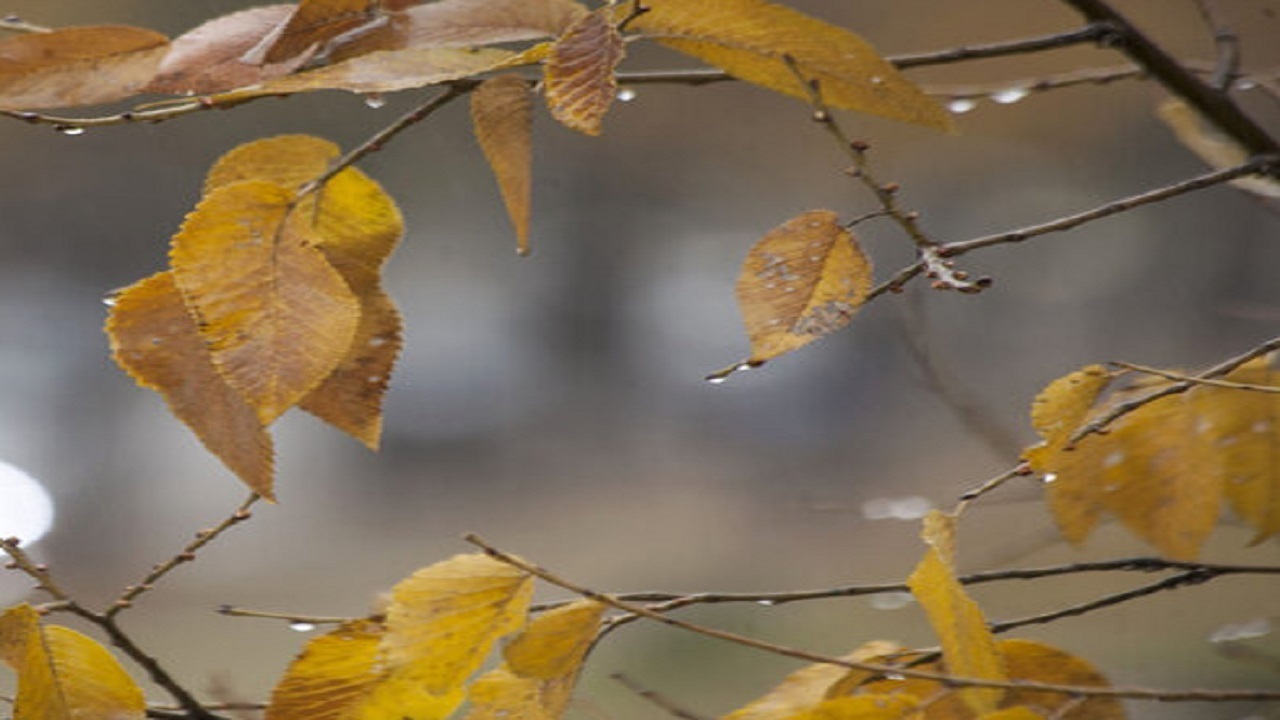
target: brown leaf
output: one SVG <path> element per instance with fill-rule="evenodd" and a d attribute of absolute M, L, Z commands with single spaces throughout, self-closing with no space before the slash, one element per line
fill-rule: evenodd
<path fill-rule="evenodd" d="M 798 76 L 817 82 L 825 105 L 847 109 L 947 130 L 953 125 L 949 114 L 902 75 L 859 36 L 786 7 L 759 0 L 644 0 L 645 12 L 635 17 L 629 26 L 667 46 L 721 68 L 739 78 L 785 94 L 807 99 L 810 93 Z"/>
<path fill-rule="evenodd" d="M 359 93 L 382 93 L 422 87 L 468 77 L 504 67 L 518 54 L 498 49 L 424 48 L 407 48 L 402 50 L 372 52 L 311 70 L 277 78 L 253 87 L 243 88 L 214 96 L 214 103 L 234 103 L 251 97 L 323 90 L 343 90 Z"/>
<path fill-rule="evenodd" d="M 279 63 L 301 55 L 311 55 L 326 42 L 369 23 L 377 18 L 379 4 L 377 0 L 301 0 L 288 21 L 264 40 L 260 46 L 247 52 L 245 58 L 247 62 L 259 64 Z"/>
<path fill-rule="evenodd" d="M 190 427 L 207 449 L 217 457 L 251 489 L 272 500 L 273 462 L 272 440 L 254 412 L 220 375 L 170 272 L 163 272 L 139 282 L 124 291 L 115 299 L 106 326 L 115 360 L 137 383 L 162 394 L 175 416 Z"/>
<path fill-rule="evenodd" d="M 602 120 L 617 93 L 615 70 L 625 53 L 623 38 L 603 12 L 594 12 L 583 16 L 567 29 L 553 45 L 545 66 L 544 78 L 546 101 L 552 115 L 564 125 L 589 135 L 599 135 L 602 129 Z"/>
<path fill-rule="evenodd" d="M 470 47 L 557 37 L 588 11 L 574 0 L 439 0 L 388 14 L 389 22 L 333 50 L 332 59 L 336 61 L 375 51 L 414 48 Z"/>
<path fill-rule="evenodd" d="M 52 32 L 17 35 L 0 40 L 0 107 L 16 109 L 37 109 L 108 103 L 139 93 L 154 77 L 169 46 L 168 37 L 151 30 L 126 26 L 66 27 Z"/>
<path fill-rule="evenodd" d="M 533 101 L 528 82 L 516 75 L 503 75 L 486 80 L 471 95 L 471 113 L 474 132 L 497 181 L 510 219 L 516 233 L 518 254 L 527 256 L 532 186 L 532 117 Z"/>
<path fill-rule="evenodd" d="M 737 298 L 753 350 L 747 364 L 759 364 L 830 334 L 848 324 L 870 290 L 872 278 L 871 264 L 850 232 L 839 224 L 836 213 L 824 210 L 808 211 L 772 230 L 752 247 L 742 267 L 737 283 Z"/>
<path fill-rule="evenodd" d="M 271 32 L 285 23 L 295 6 L 288 4 L 278 4 L 247 9 L 210 20 L 175 39 L 169 52 L 164 58 L 156 76 L 145 89 L 149 92 L 179 94 L 208 94 L 256 84 L 293 72 L 308 60 L 307 56 L 301 55 L 283 62 L 270 64 L 252 63 L 244 59 L 245 54 L 262 43 Z"/>
<path fill-rule="evenodd" d="M 315 246 L 318 238 L 291 214 L 294 192 L 263 181 L 244 181 L 214 189 L 192 212 L 173 241 L 171 260 L 178 286 L 201 323 L 201 332 L 223 377 L 252 406 L 263 424 L 268 424 L 308 394 L 330 374 L 349 351 L 359 320 L 359 301 L 339 273 Z"/>

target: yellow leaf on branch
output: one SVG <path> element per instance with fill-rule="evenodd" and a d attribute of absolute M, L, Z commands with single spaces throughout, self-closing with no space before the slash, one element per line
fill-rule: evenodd
<path fill-rule="evenodd" d="M 625 50 L 623 38 L 604 12 L 599 11 L 582 16 L 555 41 L 546 60 L 544 80 L 546 103 L 552 115 L 565 126 L 588 135 L 599 135 L 602 130 L 602 120 L 617 95 L 616 68 L 623 58 Z"/>
<path fill-rule="evenodd" d="M 108 103 L 137 94 L 152 80 L 169 48 L 169 38 L 152 30 L 125 26 L 66 27 L 52 32 L 16 35 L 0 40 L 0 108 L 17 109 L 39 109 Z"/>
<path fill-rule="evenodd" d="M 813 664 L 791 673 L 777 686 L 763 696 L 724 716 L 723 720 L 785 720 L 819 705 L 825 700 L 847 694 L 836 685 L 851 673 L 847 668 L 829 664 Z M 863 645 L 842 658 L 853 662 L 868 662 L 901 649 L 897 644 L 884 641 L 873 641 Z"/>
<path fill-rule="evenodd" d="M 946 130 L 953 126 L 948 113 L 901 74 L 858 35 L 789 8 L 760 0 L 643 0 L 644 12 L 634 17 L 627 29 L 637 30 L 667 46 L 718 67 L 743 80 L 804 100 L 810 97 L 804 82 L 816 82 L 824 104 Z"/>
<path fill-rule="evenodd" d="M 517 239 L 517 252 L 522 255 L 529 254 L 528 242 L 532 185 L 532 120 L 533 100 L 529 83 L 518 75 L 501 75 L 484 81 L 471 95 L 471 114 L 474 132 L 497 182 Z"/>
<path fill-rule="evenodd" d="M 116 720 L 143 720 L 146 715 L 146 703 L 142 692 L 112 655 L 97 642 L 71 629 L 55 625 L 41 625 L 36 610 L 25 604 L 10 609 L 0 616 L 0 655 L 18 674 L 18 687 L 13 710 L 13 720 L 81 720 L 85 718 L 98 718 Z"/>

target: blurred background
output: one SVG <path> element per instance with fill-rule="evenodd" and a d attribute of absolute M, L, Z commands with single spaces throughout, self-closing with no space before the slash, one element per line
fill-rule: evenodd
<path fill-rule="evenodd" d="M 407 341 L 387 402 L 384 447 L 377 455 L 301 413 L 277 424 L 280 505 L 265 507 L 139 601 L 126 624 L 180 679 L 224 699 L 262 699 L 306 638 L 283 623 L 215 615 L 219 603 L 298 613 L 361 615 L 400 577 L 468 548 L 458 537 L 469 531 L 599 590 L 780 590 L 904 579 L 921 553 L 917 517 L 1014 464 L 1016 445 L 1035 441 L 1025 419 L 1030 400 L 1044 383 L 1085 363 L 1113 360 L 1195 368 L 1272 338 L 1280 321 L 1280 215 L 1250 196 L 1223 186 L 1049 236 L 964 257 L 963 268 L 996 278 L 993 289 L 974 297 L 918 289 L 872 302 L 847 330 L 720 386 L 701 378 L 748 353 L 732 293 L 739 262 L 757 238 L 800 211 L 827 207 L 851 218 L 875 206 L 841 171 L 845 161 L 802 104 L 740 83 L 693 88 L 645 85 L 609 113 L 602 138 L 583 137 L 537 117 L 534 256 L 519 259 L 495 185 L 470 134 L 465 102 L 451 106 L 361 165 L 401 203 L 410 231 L 388 267 L 387 286 L 406 317 Z M 53 499 L 53 529 L 32 550 L 81 599 L 103 603 L 240 503 L 246 492 L 150 392 L 137 388 L 108 358 L 103 295 L 163 268 L 168 240 L 197 198 L 205 168 L 234 145 L 268 135 L 312 132 L 351 148 L 420 100 L 429 90 L 394 95 L 378 110 L 341 91 L 270 100 L 157 125 L 101 128 L 73 137 L 10 120 L 0 125 L 0 459 L 38 479 Z M 1131 80 L 1023 96 L 1018 89 L 1056 72 L 1123 63 L 1117 54 L 1089 47 L 912 71 L 908 76 L 931 87 L 978 86 L 999 96 L 959 105 L 955 137 L 842 113 L 847 130 L 871 143 L 874 172 L 903 186 L 901 198 L 940 242 L 965 239 L 1051 219 L 1205 171 L 1152 114 L 1162 95 L 1152 84 Z M 1280 687 L 1275 671 L 1226 657 L 1210 637 L 1245 627 L 1256 650 L 1280 653 L 1280 640 L 1266 635 L 1276 605 L 1274 582 L 1232 577 L 1018 633 L 1085 656 L 1118 683 L 1162 687 Z M 610 637 L 594 658 L 573 709 L 582 719 L 623 720 L 663 714 L 607 678 L 619 671 L 700 713 L 723 714 L 763 692 L 796 666 L 790 660 L 638 623 Z M 1080 19 L 1053 0 L 794 0 L 792 6 L 857 31 L 890 56 L 1077 28 Z M 693 609 L 684 617 L 785 644 L 838 654 L 873 638 L 933 645 L 918 607 L 892 599 Z M 960 528 L 963 571 L 1151 554 L 1112 522 L 1080 549 L 1064 546 L 1030 481 L 972 507 Z M 41 25 L 135 24 L 176 35 L 208 18 L 252 5 L 242 0 L 11 0 L 0 9 Z M 1018 618 L 1142 583 L 1138 577 L 1080 577 L 974 589 L 990 619 Z M 1181 57 L 1213 60 L 1213 43 L 1193 0 L 1116 2 Z M 1277 72 L 1280 2 L 1233 0 L 1216 3 L 1243 40 L 1245 68 Z M 1133 718 L 1275 718 L 1280 711 L 1260 705 L 1131 705 Z M 1205 560 L 1276 564 L 1276 544 L 1245 548 L 1252 531 L 1227 523 L 1204 553 Z M 910 244 L 886 221 L 858 228 L 883 278 L 911 260 Z M 935 391 L 940 381 L 1010 440 L 992 443 Z M 658 50 L 634 50 L 626 69 L 693 67 L 686 59 Z M 1268 127 L 1280 128 L 1278 104 L 1255 88 L 1240 95 Z M 25 578 L 0 574 L 0 598 L 9 604 L 30 596 Z M 20 507 L 22 482 L 0 481 L 0 509 Z"/>

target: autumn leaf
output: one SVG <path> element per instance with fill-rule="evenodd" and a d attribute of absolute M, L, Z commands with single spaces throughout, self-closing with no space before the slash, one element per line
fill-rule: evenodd
<path fill-rule="evenodd" d="M 1255 529 L 1254 545 L 1280 533 L 1280 396 L 1261 392 L 1202 387 L 1194 390 L 1199 397 L 1196 406 L 1199 416 L 1196 426 L 1206 445 L 1217 450 L 1214 455 L 1223 478 L 1225 496 L 1235 514 Z M 1238 383 L 1276 387 L 1280 386 L 1280 374 L 1269 368 L 1265 358 L 1249 363 L 1228 374 L 1225 379 Z"/>
<path fill-rule="evenodd" d="M 334 49 L 330 58 L 335 62 L 370 52 L 411 48 L 447 48 L 470 47 L 557 37 L 588 11 L 574 0 L 439 0 L 408 8 L 401 12 L 387 13 L 388 22 Z"/>
<path fill-rule="evenodd" d="M 551 114 L 565 126 L 589 135 L 599 135 L 602 129 L 602 120 L 617 93 L 617 83 L 614 73 L 624 54 L 623 38 L 602 10 L 582 16 L 554 42 L 545 64 L 544 84 L 546 101 Z"/>
<path fill-rule="evenodd" d="M 865 695 L 841 697 L 823 701 L 813 707 L 790 716 L 790 720 L 904 720 L 919 717 L 917 699 L 907 694 L 885 695 Z"/>
<path fill-rule="evenodd" d="M 293 72 L 306 63 L 307 56 L 301 55 L 279 63 L 265 64 L 249 62 L 243 58 L 254 47 L 260 45 L 269 34 L 287 21 L 296 6 L 289 4 L 278 4 L 252 8 L 215 18 L 185 33 L 174 40 L 157 73 L 145 89 L 147 92 L 178 94 L 208 94 L 256 84 Z"/>
<path fill-rule="evenodd" d="M 784 720 L 818 705 L 828 698 L 844 694 L 830 695 L 833 685 L 850 673 L 847 668 L 831 664 L 821 663 L 807 666 L 790 674 L 777 686 L 763 696 L 724 716 L 723 720 Z M 881 641 L 873 641 L 865 644 L 842 658 L 854 662 L 866 662 L 898 650 L 898 644 Z"/>
<path fill-rule="evenodd" d="M 902 75 L 859 36 L 786 7 L 759 0 L 705 0 L 693 4 L 684 0 L 643 0 L 644 12 L 635 16 L 628 26 L 664 45 L 718 67 L 743 80 L 801 99 L 810 98 L 806 82 L 816 82 L 824 104 L 949 131 L 953 125 L 949 114 Z"/>
<path fill-rule="evenodd" d="M 201 324 L 201 335 L 208 343 L 216 366 L 225 379 L 252 406 L 262 423 L 267 425 L 317 387 L 348 353 L 359 322 L 359 299 L 316 246 L 318 237 L 291 213 L 295 192 L 264 181 L 243 181 L 221 187 L 208 194 L 188 217 L 173 241 L 171 260 L 178 287 Z"/>
<path fill-rule="evenodd" d="M 908 585 L 928 617 L 931 625 L 939 638 L 947 672 L 960 677 L 1001 681 L 1007 678 L 1002 656 L 996 650 L 995 641 L 977 605 L 968 596 L 964 588 L 956 579 L 952 564 L 954 555 L 954 519 L 935 510 L 926 516 L 922 536 L 930 548 L 908 580 Z M 991 712 L 998 707 L 1004 691 L 997 688 L 969 687 L 958 691 L 969 707 L 978 713 Z"/>
<path fill-rule="evenodd" d="M 18 684 L 13 713 L 14 720 L 77 720 L 81 718 L 110 718 L 114 720 L 142 720 L 146 715 L 146 703 L 142 692 L 111 654 L 97 642 L 71 629 L 54 625 L 41 625 L 36 610 L 25 604 L 10 609 L 0 616 L 0 656 L 17 672 Z"/>
<path fill-rule="evenodd" d="M 1161 103 L 1156 114 L 1169 127 L 1180 142 L 1212 167 L 1220 170 L 1243 164 L 1249 159 L 1249 153 L 1238 142 L 1209 123 L 1195 110 L 1179 98 L 1172 97 Z M 1262 174 L 1231 180 L 1230 185 L 1262 197 L 1280 199 L 1280 181 Z"/>
<path fill-rule="evenodd" d="M 379 4 L 378 0 L 301 0 L 287 21 L 265 39 L 260 46 L 246 53 L 246 61 L 257 64 L 278 63 L 303 54 L 310 54 L 327 42 L 370 22 L 376 18 Z"/>
<path fill-rule="evenodd" d="M 532 621 L 504 650 L 504 665 L 477 678 L 469 692 L 472 709 L 466 720 L 554 720 L 564 714 L 586 655 L 596 638 L 604 605 L 590 600 L 582 600 L 545 612 Z"/>
<path fill-rule="evenodd" d="M 814 210 L 805 213 L 772 230 L 753 246 L 743 264 L 737 282 L 737 298 L 751 344 L 751 357 L 741 365 L 755 366 L 830 334 L 847 325 L 870 291 L 872 279 L 872 267 L 851 233 L 839 224 L 837 215 L 832 211 Z"/>
<path fill-rule="evenodd" d="M 163 272 L 139 282 L 118 295 L 110 312 L 106 327 L 115 360 L 136 382 L 161 394 L 176 417 L 190 427 L 207 449 L 217 457 L 251 489 L 266 498 L 273 499 L 273 447 L 271 438 L 253 410 L 227 383 L 215 368 L 212 357 L 200 334 L 195 320 L 187 310 L 171 272 Z"/>
<path fill-rule="evenodd" d="M 170 45 L 167 37 L 151 30 L 126 26 L 65 27 L 51 32 L 16 35 L 0 40 L 0 107 L 16 109 L 38 109 L 107 103 L 129 97 L 141 91 L 154 77 Z"/>
<path fill-rule="evenodd" d="M 529 84 L 521 77 L 514 75 L 501 75 L 484 81 L 471 95 L 471 113 L 474 132 L 497 181 L 510 219 L 516 233 L 518 254 L 527 255 L 529 251 L 528 243 L 532 181 L 532 115 L 533 103 Z"/>
<path fill-rule="evenodd" d="M 1045 720 L 1045 716 L 1025 706 L 1016 707 L 1003 709 L 983 714 L 978 720 Z"/>
<path fill-rule="evenodd" d="M 444 694 L 461 686 L 462 682 L 476 671 L 498 639 L 519 629 L 523 624 L 533 585 L 531 578 L 521 571 L 482 554 L 457 556 L 418 571 L 392 589 L 383 647 L 386 661 L 414 676 L 425 689 L 434 694 Z"/>
<path fill-rule="evenodd" d="M 259 180 L 290 188 L 300 187 L 324 173 L 341 153 L 337 145 L 325 139 L 308 135 L 295 134 L 262 138 L 242 144 L 223 154 L 206 173 L 203 191 L 206 195 L 221 187 L 245 180 Z"/>

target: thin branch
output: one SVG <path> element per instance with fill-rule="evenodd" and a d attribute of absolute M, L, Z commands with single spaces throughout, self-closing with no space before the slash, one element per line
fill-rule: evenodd
<path fill-rule="evenodd" d="M 980 45 L 966 46 L 946 50 L 923 53 L 891 56 L 888 60 L 901 69 L 917 67 L 948 64 L 966 61 L 1026 54 L 1062 48 L 1080 44 L 1102 42 L 1110 36 L 1112 29 L 1106 23 L 1092 23 L 1074 30 L 1046 35 Z"/>
<path fill-rule="evenodd" d="M 1274 386 L 1232 382 L 1208 378 L 1201 378 L 1122 361 L 1111 361 L 1109 364 L 1137 372 L 1186 383 L 1229 389 L 1269 393 L 1280 393 L 1280 387 Z"/>
<path fill-rule="evenodd" d="M 153 588 L 156 582 L 183 563 L 195 561 L 198 551 L 232 527 L 251 518 L 250 508 L 262 497 L 253 492 L 233 513 L 214 527 L 197 532 L 193 541 L 189 543 L 178 553 L 164 562 L 157 565 L 137 584 L 128 586 L 105 613 L 106 618 L 111 618 L 132 605 L 137 597 Z"/>
<path fill-rule="evenodd" d="M 0 17 L 0 31 L 8 31 L 26 33 L 48 33 L 53 30 L 48 27 L 35 24 L 26 21 L 16 15 L 11 14 Z"/>
<path fill-rule="evenodd" d="M 999 681 L 962 677 L 901 667 L 853 661 L 813 653 L 675 619 L 643 606 L 633 604 L 568 581 L 545 569 L 503 552 L 476 535 L 469 534 L 463 539 L 483 550 L 489 556 L 576 594 L 653 621 L 720 640 L 792 658 L 875 673 L 888 674 L 937 682 L 949 687 L 989 687 L 1080 696 L 1124 698 L 1177 702 L 1265 701 L 1280 700 L 1280 691 L 1245 689 L 1221 689 L 1168 690 L 1132 687 L 1094 687 L 1024 681 Z"/>
<path fill-rule="evenodd" d="M 1074 444 L 1091 434 L 1103 432 L 1115 421 L 1143 406 L 1161 398 L 1181 393 L 1195 387 L 1196 383 L 1191 381 L 1216 378 L 1228 373 L 1253 359 L 1263 356 L 1280 348 L 1280 336 L 1260 344 L 1239 355 L 1228 359 L 1212 367 L 1190 380 L 1177 382 L 1128 401 L 1120 403 L 1102 415 L 1078 429 L 1068 441 L 1068 444 Z"/>
<path fill-rule="evenodd" d="M 1013 478 L 1029 476 L 1032 472 L 1029 466 L 1025 463 L 1020 464 L 984 482 L 980 485 L 961 494 L 960 500 L 952 514 L 958 516 L 973 502 L 985 495 L 999 488 Z"/>
<path fill-rule="evenodd" d="M 1237 166 L 1211 172 L 1156 189 L 1110 202 L 1092 209 L 1047 222 L 1018 229 L 974 239 L 949 243 L 939 246 L 938 253 L 945 258 L 957 257 L 974 250 L 1001 244 L 1021 242 L 1041 235 L 1068 230 L 1090 222 L 1133 209 L 1140 206 L 1165 200 L 1188 193 L 1222 184 L 1241 177 L 1258 173 L 1277 161 L 1275 157 L 1259 157 Z"/>
<path fill-rule="evenodd" d="M 1092 23 L 1109 25 L 1114 31 L 1113 45 L 1127 56 L 1167 89 L 1184 100 L 1225 133 L 1237 141 L 1251 155 L 1280 156 L 1280 143 L 1235 104 L 1228 95 L 1203 82 L 1112 7 L 1108 0 L 1061 0 Z"/>
<path fill-rule="evenodd" d="M 475 88 L 478 84 L 474 82 L 456 82 L 448 85 L 446 89 L 405 114 L 333 163 L 327 171 L 302 187 L 297 193 L 300 198 L 317 190 L 343 170 L 362 160 L 367 156 L 382 149 L 390 140 L 403 131 L 424 120 L 436 111 Z"/>
<path fill-rule="evenodd" d="M 632 692 L 673 716 L 685 720 L 711 720 L 711 718 L 688 710 L 655 691 L 642 686 L 627 676 L 621 673 L 614 673 L 609 677 L 617 682 Z"/>
<path fill-rule="evenodd" d="M 330 616 L 316 616 L 257 610 L 227 605 L 222 605 L 217 608 L 217 613 L 223 615 L 231 617 L 241 617 L 265 619 L 287 622 L 291 624 L 328 625 L 345 623 L 355 619 L 350 617 Z"/>
<path fill-rule="evenodd" d="M 19 570 L 36 581 L 36 589 L 48 594 L 70 611 L 78 613 L 82 608 L 53 579 L 46 565 L 36 563 L 20 548 L 21 538 L 11 537 L 9 538 L 0 538 L 0 549 L 10 557 L 10 562 L 6 564 L 6 568 Z"/>
<path fill-rule="evenodd" d="M 1046 624 L 1067 617 L 1076 617 L 1090 612 L 1161 592 L 1203 583 L 1223 575 L 1208 569 L 1196 569 L 1186 571 L 1134 589 L 1105 596 L 1091 601 L 1045 613 L 1014 620 L 988 624 L 993 633 L 999 633 L 1034 624 Z"/>
<path fill-rule="evenodd" d="M 1217 60 L 1214 72 L 1209 85 L 1220 92 L 1226 92 L 1230 87 L 1239 70 L 1241 58 L 1239 37 L 1226 23 L 1222 16 L 1215 0 L 1194 0 L 1205 24 L 1210 28 L 1217 51 Z"/>

